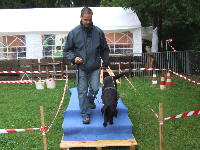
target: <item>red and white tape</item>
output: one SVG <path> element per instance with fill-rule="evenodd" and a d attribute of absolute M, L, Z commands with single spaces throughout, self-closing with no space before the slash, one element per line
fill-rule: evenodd
<path fill-rule="evenodd" d="M 45 132 L 46 129 L 48 129 L 48 126 L 44 126 L 46 127 L 38 128 L 34 128 L 20 129 L 0 129 L 0 134 L 7 133 L 21 132 L 29 131 L 38 130 L 42 130 L 40 131 Z"/>
<path fill-rule="evenodd" d="M 41 82 L 45 82 L 45 80 L 18 80 L 14 81 L 0 81 L 0 83 L 12 83 L 10 84 L 15 83 L 30 83 Z M 67 79 L 52 79 L 58 81 L 66 80 Z M 50 81 L 52 80 L 47 79 Z"/>
<path fill-rule="evenodd" d="M 164 118 L 164 120 L 166 120 L 178 118 L 189 117 L 189 116 L 198 115 L 200 114 L 200 110 L 196 110 L 194 111 L 186 112 L 175 116 Z"/>
<path fill-rule="evenodd" d="M 0 83 L 30 83 L 41 82 L 45 82 L 45 80 L 19 80 L 17 81 L 0 81 Z"/>
<path fill-rule="evenodd" d="M 124 69 L 129 71 L 133 70 L 131 71 L 142 70 L 148 70 L 159 71 L 157 70 L 165 71 L 169 69 L 165 69 L 151 68 L 137 68 L 135 69 Z M 186 77 L 171 70 L 168 71 L 171 72 L 176 75 L 188 81 L 196 84 L 200 84 L 200 82 L 195 81 Z"/>
<path fill-rule="evenodd" d="M 157 119 L 159 118 L 159 115 L 149 106 L 148 105 L 149 108 L 154 114 Z"/>
<path fill-rule="evenodd" d="M 174 52 L 176 52 L 176 50 L 173 46 L 172 47 L 170 43 L 174 40 L 171 38 L 165 41 L 167 42 L 167 43 Z"/>
<path fill-rule="evenodd" d="M 0 69 L 0 74 L 7 73 L 12 74 L 16 73 L 14 74 L 27 73 L 62 73 L 60 72 L 65 73 L 67 72 L 63 70 L 64 71 L 1 71 Z M 163 71 L 168 69 L 164 69 L 152 68 L 137 68 L 135 69 L 124 69 L 126 70 L 130 70 L 128 71 L 133 70 L 133 71 L 140 70 L 156 70 L 154 71 L 158 70 L 162 70 Z"/>
<path fill-rule="evenodd" d="M 196 110 L 194 111 L 186 112 L 181 114 L 169 117 L 164 118 L 164 121 L 167 120 L 178 118 L 189 117 L 189 116 L 198 115 L 200 114 L 200 110 Z M 149 106 L 148 106 L 153 113 L 154 113 L 155 117 L 159 120 L 159 115 Z"/>
<path fill-rule="evenodd" d="M 54 118 L 51 123 L 46 133 L 48 133 L 51 128 L 53 124 L 57 118 L 58 115 L 61 110 L 61 108 L 64 103 L 65 95 L 66 95 L 66 91 L 68 88 L 68 76 L 66 73 L 66 78 L 65 85 L 63 90 L 63 94 L 61 100 L 57 111 L 54 117 Z"/>
<path fill-rule="evenodd" d="M 155 71 L 160 70 L 164 71 L 168 69 L 164 69 L 152 68 L 137 68 L 135 69 L 124 69 L 129 71 L 133 70 L 131 71 L 142 70 L 154 70 Z"/>
<path fill-rule="evenodd" d="M 33 83 L 35 81 L 31 80 L 25 80 L 21 81 L 0 81 L 0 83 Z"/>
<path fill-rule="evenodd" d="M 188 81 L 196 84 L 200 84 L 200 82 L 195 81 L 188 78 L 182 75 L 171 70 L 168 71 L 171 72 L 177 76 L 179 76 L 179 77 Z"/>
<path fill-rule="evenodd" d="M 60 72 L 65 73 L 65 71 L 1 71 L 0 69 L 0 74 L 7 73 L 12 74 L 16 73 L 14 74 L 27 73 L 62 73 Z"/>

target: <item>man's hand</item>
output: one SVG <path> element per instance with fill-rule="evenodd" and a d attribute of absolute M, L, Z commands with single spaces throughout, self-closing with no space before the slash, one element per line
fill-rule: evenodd
<path fill-rule="evenodd" d="M 79 57 L 76 57 L 74 61 L 76 63 L 74 64 L 79 64 L 83 63 L 83 59 Z"/>

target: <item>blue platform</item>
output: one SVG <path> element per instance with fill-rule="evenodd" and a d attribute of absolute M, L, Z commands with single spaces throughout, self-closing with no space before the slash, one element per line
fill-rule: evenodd
<path fill-rule="evenodd" d="M 82 124 L 82 118 L 79 110 L 78 97 L 77 90 L 76 88 L 72 88 L 71 87 L 70 92 L 71 95 L 69 104 L 64 114 L 64 119 L 62 127 L 63 127 L 64 134 L 63 141 L 86 141 L 107 140 L 124 140 L 135 139 L 132 134 L 132 124 L 128 117 L 128 111 L 127 107 L 123 104 L 121 99 L 119 97 L 118 105 L 117 110 L 118 108 L 118 114 L 117 118 L 114 118 L 114 123 L 113 125 L 109 125 L 108 123 L 107 127 L 103 127 L 103 116 L 101 112 L 101 109 L 103 105 L 101 102 L 101 95 L 102 89 L 100 88 L 98 93 L 97 98 L 95 101 L 96 105 L 96 109 L 92 110 L 92 116 L 91 114 L 90 124 Z"/>

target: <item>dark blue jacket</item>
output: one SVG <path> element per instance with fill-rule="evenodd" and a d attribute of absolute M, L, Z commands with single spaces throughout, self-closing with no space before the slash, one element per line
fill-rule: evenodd
<path fill-rule="evenodd" d="M 105 67 L 109 65 L 109 49 L 106 41 L 105 36 L 102 30 L 96 26 L 92 25 L 90 28 L 86 28 L 81 25 L 79 25 L 70 31 L 67 37 L 66 43 L 65 44 L 63 56 L 70 60 L 74 62 L 75 57 L 80 57 L 84 60 L 82 64 L 77 64 L 77 67 L 80 68 L 85 71 L 92 71 L 97 69 L 100 68 L 101 62 L 100 60 L 103 59 L 103 63 Z"/>

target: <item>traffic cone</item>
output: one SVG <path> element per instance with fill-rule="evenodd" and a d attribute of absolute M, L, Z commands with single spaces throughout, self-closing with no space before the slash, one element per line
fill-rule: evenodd
<path fill-rule="evenodd" d="M 172 84 L 171 75 L 170 77 L 170 72 L 167 72 L 167 77 L 166 84 L 167 86 L 171 86 Z"/>
<path fill-rule="evenodd" d="M 157 84 L 156 73 L 154 72 L 153 72 L 152 85 L 150 86 L 155 87 Z"/>
<path fill-rule="evenodd" d="M 164 73 L 161 74 L 160 89 L 163 90 L 166 88 L 165 81 Z"/>

